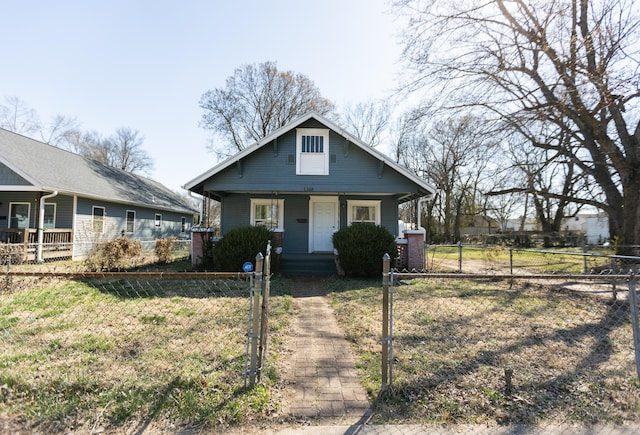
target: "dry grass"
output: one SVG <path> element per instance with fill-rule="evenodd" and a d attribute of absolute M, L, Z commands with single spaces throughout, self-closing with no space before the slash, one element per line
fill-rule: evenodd
<path fill-rule="evenodd" d="M 582 294 L 520 283 L 510 289 L 506 283 L 450 280 L 415 280 L 396 287 L 394 293 L 393 385 L 376 399 L 374 422 L 393 421 L 423 423 L 518 424 L 572 422 L 586 424 L 640 421 L 640 387 L 635 368 L 632 332 L 627 301 L 612 302 Z M 377 395 L 380 383 L 381 289 L 373 282 L 335 281 L 333 302 L 343 327 L 357 352 L 362 376 L 373 398 Z M 507 385 L 505 371 L 513 371 L 511 384 Z"/>
<path fill-rule="evenodd" d="M 24 430 L 87 432 L 93 428 L 130 430 L 152 424 L 158 427 L 165 425 L 207 427 L 243 423 L 268 415 L 278 408 L 277 399 L 271 396 L 270 387 L 277 375 L 271 365 L 266 368 L 263 376 L 264 384 L 254 389 L 245 389 L 243 379 L 248 309 L 248 283 L 241 281 L 225 280 L 169 279 L 146 281 L 127 279 L 108 279 L 88 281 L 61 281 L 49 278 L 38 280 L 32 277 L 29 284 L 16 291 L 0 296 L 0 421 Z M 271 302 L 271 327 L 272 347 L 277 351 L 280 334 L 287 324 L 290 296 L 282 295 L 275 288 Z"/>

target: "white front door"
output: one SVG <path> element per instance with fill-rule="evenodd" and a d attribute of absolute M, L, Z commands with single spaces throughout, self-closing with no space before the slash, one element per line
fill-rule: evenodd
<path fill-rule="evenodd" d="M 334 232 L 338 230 L 338 202 L 332 198 L 324 199 L 312 199 L 310 203 L 311 218 L 310 233 L 310 252 L 332 252 L 333 248 L 332 237 Z"/>

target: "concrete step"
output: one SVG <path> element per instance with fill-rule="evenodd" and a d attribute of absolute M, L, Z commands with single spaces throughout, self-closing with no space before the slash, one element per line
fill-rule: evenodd
<path fill-rule="evenodd" d="M 336 275 L 337 273 L 333 254 L 284 254 L 280 260 L 280 272 L 285 275 L 296 276 L 325 276 Z"/>

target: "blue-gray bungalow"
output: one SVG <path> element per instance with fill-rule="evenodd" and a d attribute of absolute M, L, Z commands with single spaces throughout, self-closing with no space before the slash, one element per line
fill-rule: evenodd
<path fill-rule="evenodd" d="M 0 128 L 0 242 L 21 243 L 28 247 L 31 258 L 35 252 L 34 246 L 46 246 L 53 249 L 45 249 L 44 257 L 74 256 L 79 257 L 87 254 L 95 242 L 110 240 L 120 235 L 144 241 L 150 241 L 171 236 L 189 238 L 194 215 L 198 213 L 178 195 L 159 183 L 145 177 L 141 177 Z"/>
<path fill-rule="evenodd" d="M 315 113 L 308 113 L 271 134 L 187 183 L 184 187 L 193 192 L 221 202 L 221 235 L 238 226 L 265 225 L 275 230 L 283 231 L 283 256 L 333 252 L 332 235 L 338 229 L 356 222 L 368 222 L 383 226 L 398 236 L 398 205 L 409 200 L 432 196 L 436 190 L 420 178 L 327 119 Z"/>

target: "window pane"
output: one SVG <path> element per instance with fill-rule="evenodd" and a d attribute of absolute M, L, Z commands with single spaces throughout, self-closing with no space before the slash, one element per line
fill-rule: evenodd
<path fill-rule="evenodd" d="M 18 228 L 23 229 L 28 228 L 29 224 L 29 204 L 11 204 L 10 219 L 10 228 Z"/>
<path fill-rule="evenodd" d="M 301 148 L 303 153 L 324 153 L 324 136 L 312 136 L 306 135 L 302 137 L 302 144 Z"/>
<path fill-rule="evenodd" d="M 264 204 L 256 204 L 254 211 L 254 225 L 266 226 L 272 228 L 278 228 L 278 206 L 276 202 L 272 205 Z"/>
<path fill-rule="evenodd" d="M 97 208 L 93 208 L 93 210 L 92 227 L 94 232 L 103 232 L 104 224 L 104 210 L 105 209 L 96 207 Z"/>
<path fill-rule="evenodd" d="M 133 233 L 135 228 L 135 212 L 133 211 L 127 211 L 126 232 L 129 233 Z"/>
<path fill-rule="evenodd" d="M 55 205 L 53 204 L 45 204 L 44 213 L 44 217 L 43 228 L 47 229 L 51 229 L 55 228 Z"/>

